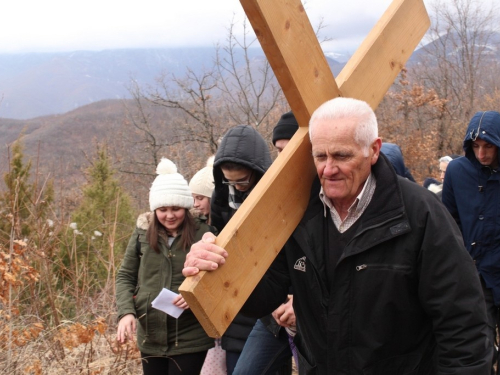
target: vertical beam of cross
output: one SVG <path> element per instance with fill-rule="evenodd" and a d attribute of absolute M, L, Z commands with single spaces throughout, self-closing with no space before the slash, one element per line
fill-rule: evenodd
<path fill-rule="evenodd" d="M 181 286 L 180 291 L 209 336 L 220 337 L 225 331 L 299 222 L 307 206 L 310 186 L 315 174 L 310 149 L 307 126 L 312 113 L 321 103 L 338 96 L 352 97 L 368 102 L 372 108 L 376 108 L 429 27 L 430 22 L 422 0 L 394 0 L 377 24 L 335 80 L 332 74 L 300 0 L 240 0 L 271 66 L 298 121 L 300 128 L 217 238 L 216 243 L 226 249 L 229 254 L 225 264 L 214 272 L 202 272 L 196 276 L 187 278 Z"/>

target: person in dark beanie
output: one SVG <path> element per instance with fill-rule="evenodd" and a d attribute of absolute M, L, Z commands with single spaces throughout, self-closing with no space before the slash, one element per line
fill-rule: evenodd
<path fill-rule="evenodd" d="M 288 142 L 296 132 L 298 128 L 298 124 L 293 113 L 290 111 L 282 115 L 280 119 L 277 124 L 273 130 L 272 143 L 280 153 Z"/>

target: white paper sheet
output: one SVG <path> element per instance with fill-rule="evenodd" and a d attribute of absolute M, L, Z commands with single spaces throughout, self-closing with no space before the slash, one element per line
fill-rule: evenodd
<path fill-rule="evenodd" d="M 159 294 L 152 302 L 152 307 L 156 309 L 160 310 L 177 319 L 182 313 L 184 309 L 178 307 L 173 304 L 173 300 L 179 295 L 165 288 Z"/>

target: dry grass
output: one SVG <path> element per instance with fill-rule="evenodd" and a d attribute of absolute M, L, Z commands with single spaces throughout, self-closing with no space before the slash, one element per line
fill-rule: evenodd
<path fill-rule="evenodd" d="M 120 375 L 141 373 L 140 355 L 134 341 L 120 346 L 115 339 L 115 327 L 108 326 L 104 319 L 98 319 L 87 324 L 67 322 L 56 328 L 50 329 L 44 329 L 40 323 L 23 328 L 16 328 L 9 332 L 8 326 L 15 326 L 11 324 L 2 326 L 4 338 L 10 336 L 10 341 L 2 341 L 0 358 L 2 363 L 0 374 L 31 374 L 35 375 L 44 374 L 55 375 L 78 374 L 107 374 Z M 17 323 L 22 324 L 21 317 Z"/>

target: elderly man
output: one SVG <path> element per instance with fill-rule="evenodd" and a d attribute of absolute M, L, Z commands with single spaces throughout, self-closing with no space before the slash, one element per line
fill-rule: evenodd
<path fill-rule="evenodd" d="M 310 135 L 314 160 L 321 186 L 313 185 L 311 198 L 304 216 L 281 252 L 242 309 L 243 313 L 259 316 L 268 314 L 283 301 L 291 284 L 294 291 L 294 306 L 298 329 L 295 342 L 300 354 L 300 372 L 306 374 L 413 374 L 429 375 L 436 374 L 488 374 L 492 356 L 492 344 L 488 338 L 486 313 L 480 283 L 472 261 L 464 247 L 459 229 L 443 205 L 436 203 L 436 197 L 424 188 L 397 176 L 387 160 L 380 152 L 381 145 L 374 113 L 365 102 L 346 98 L 336 98 L 318 107 L 310 121 Z M 213 237 L 207 234 L 202 241 L 194 245 L 187 257 L 183 272 L 185 276 L 195 274 L 200 270 L 214 270 L 224 263 L 227 251 L 213 244 Z"/>
<path fill-rule="evenodd" d="M 450 156 L 447 155 L 442 157 L 439 160 L 439 169 L 441 182 L 444 182 L 445 174 L 446 174 L 446 170 L 450 161 L 454 159 Z"/>

